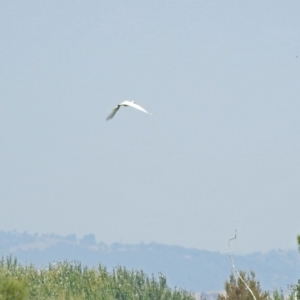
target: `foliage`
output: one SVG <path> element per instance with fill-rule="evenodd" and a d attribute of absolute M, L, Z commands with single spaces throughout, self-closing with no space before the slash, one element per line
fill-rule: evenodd
<path fill-rule="evenodd" d="M 8 277 L 4 278 L 0 278 L 0 300 L 24 300 L 26 299 L 28 295 L 28 291 L 27 286 L 25 281 L 23 280 L 16 279 L 12 277 Z"/>
<path fill-rule="evenodd" d="M 297 300 L 300 300 L 300 280 L 299 278 L 298 283 L 296 287 L 296 290 L 295 291 Z M 297 238 L 299 253 L 300 251 L 300 235 L 298 235 Z"/>
<path fill-rule="evenodd" d="M 298 284 L 294 285 L 293 293 L 292 294 L 290 298 L 293 299 L 295 299 L 300 300 L 300 279 L 298 279 Z"/>
<path fill-rule="evenodd" d="M 285 298 L 282 289 L 279 293 L 276 289 L 273 293 L 273 295 L 272 299 L 275 300 L 285 300 Z"/>
<path fill-rule="evenodd" d="M 253 298 L 251 294 L 245 285 L 240 278 L 236 279 L 234 275 L 232 274 L 231 273 L 229 281 L 225 281 L 225 295 L 219 294 L 218 296 L 218 300 L 253 300 Z M 263 292 L 260 287 L 260 283 L 255 278 L 255 274 L 256 273 L 252 272 L 246 277 L 246 272 L 239 272 L 240 275 L 250 288 L 254 294 L 256 298 L 256 300 L 266 300 L 270 297 L 268 292 Z"/>
<path fill-rule="evenodd" d="M 19 282 L 26 282 L 28 287 L 28 300 L 43 300 L 47 299 L 54 300 L 82 300 L 86 299 L 91 300 L 124 300 L 128 299 L 147 300 L 157 299 L 166 300 L 190 300 L 194 299 L 191 294 L 183 290 L 171 290 L 167 285 L 166 278 L 160 273 L 157 280 L 154 276 L 150 277 L 140 271 L 129 271 L 124 268 L 120 267 L 115 268 L 112 272 L 108 272 L 106 268 L 100 265 L 96 268 L 89 268 L 77 262 L 71 263 L 66 261 L 50 265 L 47 268 L 39 270 L 32 266 L 22 266 L 10 257 L 5 259 L 0 260 L 0 279 L 8 277 L 13 278 Z M 12 298 L 2 298 L 6 300 Z M 13 298 L 17 300 L 22 298 Z"/>

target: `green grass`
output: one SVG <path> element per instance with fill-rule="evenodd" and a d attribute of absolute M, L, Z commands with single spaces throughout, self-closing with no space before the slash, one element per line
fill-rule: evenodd
<path fill-rule="evenodd" d="M 107 300 L 123 300 L 127 299 L 152 300 L 190 300 L 194 299 L 193 295 L 183 290 L 173 290 L 167 286 L 166 278 L 160 274 L 157 280 L 153 275 L 150 277 L 141 271 L 130 271 L 120 267 L 115 268 L 112 272 L 108 272 L 106 268 L 100 265 L 95 268 L 89 268 L 78 262 L 61 262 L 50 265 L 46 268 L 40 270 L 32 266 L 23 266 L 18 263 L 16 259 L 9 257 L 0 259 L 0 300 L 22 300 L 26 299 L 39 300 L 47 299 L 72 300 L 96 300 L 100 299 Z"/>

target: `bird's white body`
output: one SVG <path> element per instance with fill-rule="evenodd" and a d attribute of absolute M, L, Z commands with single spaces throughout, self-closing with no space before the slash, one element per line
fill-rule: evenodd
<path fill-rule="evenodd" d="M 129 106 L 144 112 L 148 114 L 151 114 L 148 112 L 143 108 L 137 104 L 133 101 L 129 101 L 127 100 L 125 101 L 124 101 L 116 106 L 112 111 L 107 117 L 106 120 L 112 119 L 121 106 L 127 107 L 128 106 Z"/>

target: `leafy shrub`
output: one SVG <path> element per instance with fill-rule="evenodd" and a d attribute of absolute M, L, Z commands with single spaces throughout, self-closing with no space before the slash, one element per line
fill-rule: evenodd
<path fill-rule="evenodd" d="M 89 268 L 77 262 L 70 263 L 66 261 L 50 265 L 46 268 L 39 270 L 32 266 L 22 266 L 10 257 L 9 258 L 0 260 L 0 278 L 8 277 L 13 278 L 18 282 L 27 282 L 28 288 L 28 300 L 99 300 L 135 300 L 194 300 L 193 295 L 183 290 L 173 290 L 168 287 L 166 279 L 161 273 L 157 279 L 153 276 L 149 277 L 142 271 L 130 271 L 125 268 L 119 267 L 115 268 L 112 272 L 108 272 L 106 268 L 100 265 L 96 268 Z M 26 298 L 3 298 L 3 300 L 17 300 Z"/>
<path fill-rule="evenodd" d="M 229 280 L 225 282 L 225 295 L 218 294 L 218 300 L 253 300 L 253 297 L 245 285 L 240 278 L 236 278 L 232 273 Z M 268 300 L 269 296 L 269 292 L 263 292 L 260 287 L 260 283 L 255 278 L 255 273 L 251 272 L 247 277 L 245 272 L 239 272 L 240 275 L 250 288 L 254 294 L 257 300 Z"/>
<path fill-rule="evenodd" d="M 28 294 L 28 290 L 26 282 L 24 280 L 16 279 L 12 277 L 8 277 L 6 278 L 0 278 L 0 300 L 23 300 L 27 298 Z"/>

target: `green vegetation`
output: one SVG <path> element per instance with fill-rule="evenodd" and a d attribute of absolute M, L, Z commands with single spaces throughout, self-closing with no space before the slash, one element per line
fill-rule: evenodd
<path fill-rule="evenodd" d="M 255 279 L 255 273 L 250 271 L 250 277 L 249 274 L 246 278 L 246 272 L 238 272 L 241 278 L 237 277 L 237 279 L 232 273 L 230 276 L 230 280 L 225 282 L 225 294 L 218 294 L 218 300 L 253 300 L 254 298 L 252 294 L 248 289 L 245 284 L 246 283 L 253 293 L 256 299 L 257 300 L 286 300 L 284 299 L 293 300 L 295 299 L 300 300 L 300 279 L 298 280 L 298 284 L 293 286 L 293 288 L 288 298 L 285 297 L 282 290 L 279 293 L 277 289 L 273 292 L 272 296 L 267 292 L 261 290 L 259 281 Z M 300 252 L 300 235 L 298 235 L 297 240 L 299 252 Z"/>
<path fill-rule="evenodd" d="M 285 300 L 286 298 L 285 299 L 282 289 L 279 293 L 276 289 L 273 293 L 273 295 L 272 299 L 277 300 Z M 287 299 L 291 299 L 292 298 L 291 296 Z"/>
<path fill-rule="evenodd" d="M 23 280 L 16 279 L 12 277 L 7 277 L 5 278 L 1 278 L 0 285 L 0 300 L 24 300 L 26 299 L 28 295 L 28 291 L 27 286 L 25 281 Z"/>
<path fill-rule="evenodd" d="M 253 298 L 251 294 L 245 285 L 240 278 L 236 279 L 234 275 L 232 274 L 231 273 L 229 281 L 225 281 L 225 295 L 218 295 L 218 300 L 253 300 Z M 260 287 L 260 283 L 255 278 L 255 274 L 256 273 L 252 272 L 247 277 L 245 272 L 239 272 L 240 275 L 250 288 L 254 294 L 257 300 L 268 300 L 269 298 L 269 293 L 267 292 L 263 292 Z"/>
<path fill-rule="evenodd" d="M 299 278 L 298 283 L 296 286 L 296 290 L 295 291 L 297 300 L 300 300 L 300 280 Z M 300 235 L 298 235 L 297 238 L 299 253 L 300 251 Z"/>
<path fill-rule="evenodd" d="M 5 259 L 0 260 L 0 300 L 43 300 L 47 299 L 52 300 L 56 299 L 63 300 L 81 300 L 85 299 L 92 300 L 124 300 L 128 299 L 149 300 L 190 300 L 194 299 L 193 295 L 183 290 L 171 290 L 167 285 L 166 278 L 160 274 L 158 280 L 153 277 L 149 277 L 141 271 L 129 271 L 122 267 L 115 268 L 110 274 L 106 269 L 100 265 L 96 268 L 89 268 L 78 263 L 62 262 L 57 264 L 51 265 L 44 269 L 39 270 L 33 266 L 23 266 L 17 263 L 17 260 L 10 257 Z"/>
<path fill-rule="evenodd" d="M 190 293 L 184 290 L 172 290 L 167 285 L 166 278 L 161 274 L 156 278 L 147 276 L 143 271 L 129 271 L 125 268 L 119 267 L 115 268 L 112 272 L 108 272 L 106 268 L 100 265 L 96 268 L 89 268 L 77 262 L 70 263 L 66 261 L 50 265 L 46 268 L 42 269 L 38 269 L 32 265 L 28 266 L 19 265 L 16 259 L 9 257 L 0 259 L 0 300 L 85 300 L 135 300 L 194 300 L 194 296 Z M 218 294 L 218 300 L 253 300 L 252 294 L 249 291 L 242 280 L 231 274 L 229 280 L 225 282 L 225 294 Z M 268 292 L 262 291 L 259 281 L 255 279 L 255 273 L 251 272 L 249 276 L 244 272 L 239 272 L 240 275 L 250 288 L 257 300 L 284 300 L 284 296 L 282 292 L 274 291 L 271 297 Z M 300 300 L 300 279 L 289 297 L 288 300 L 296 299 Z M 300 235 L 298 235 L 297 240 L 300 252 Z"/>
<path fill-rule="evenodd" d="M 246 275 L 246 273 L 241 271 L 239 273 L 242 278 L 250 288 L 255 296 L 256 300 L 292 300 L 299 299 L 297 296 L 295 299 L 295 295 L 298 296 L 297 289 L 292 291 L 288 297 L 285 297 L 282 290 L 280 292 L 277 290 L 273 291 L 272 295 L 269 294 L 269 292 L 263 291 L 261 290 L 259 281 L 255 279 L 255 273 L 250 271 L 250 275 Z M 254 300 L 252 295 L 243 282 L 240 278 L 236 278 L 232 273 L 229 280 L 225 282 L 225 294 L 218 294 L 218 300 Z M 300 283 L 300 279 L 297 287 L 299 290 Z"/>

